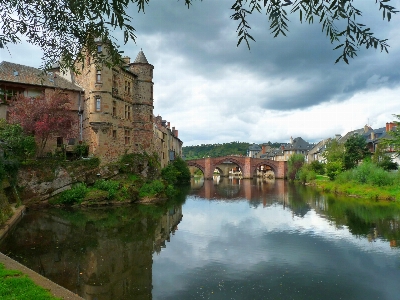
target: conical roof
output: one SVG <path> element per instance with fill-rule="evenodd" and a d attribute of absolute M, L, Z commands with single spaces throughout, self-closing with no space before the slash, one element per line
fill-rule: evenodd
<path fill-rule="evenodd" d="M 145 63 L 147 64 L 148 62 L 142 50 L 141 49 L 137 56 L 134 62 L 135 63 Z"/>

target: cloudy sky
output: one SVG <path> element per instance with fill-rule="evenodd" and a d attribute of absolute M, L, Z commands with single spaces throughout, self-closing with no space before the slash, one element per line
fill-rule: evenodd
<path fill-rule="evenodd" d="M 188 10 L 183 1 L 151 0 L 144 13 L 137 13 L 137 7 L 131 7 L 133 25 L 137 31 L 137 40 L 121 47 L 124 53 L 134 59 L 142 47 L 149 62 L 154 65 L 154 81 L 155 115 L 160 115 L 179 130 L 179 136 L 185 145 L 191 145 L 237 141 L 261 143 L 269 141 L 288 142 L 290 138 L 300 136 L 307 141 L 312 142 L 363 127 L 366 123 L 375 128 L 384 127 L 385 123 L 394 119 L 392 114 L 400 114 L 400 102 L 398 98 L 400 91 L 400 16 L 394 16 L 391 22 L 384 21 L 375 1 L 354 1 L 365 15 L 359 22 L 368 25 L 378 38 L 389 38 L 389 54 L 374 50 L 359 49 L 358 57 L 350 61 L 350 66 L 343 63 L 334 63 L 340 52 L 331 50 L 337 45 L 332 45 L 322 32 L 319 24 L 309 25 L 299 23 L 297 14 L 290 16 L 289 35 L 275 38 L 270 34 L 268 19 L 264 14 L 257 14 L 249 18 L 251 33 L 257 42 L 252 42 L 250 52 L 244 43 L 237 48 L 236 23 L 230 19 L 233 0 L 214 0 L 194 1 L 194 5 Z M 24 44 L 11 47 L 7 50 L 0 50 L 0 61 L 4 60 L 37 67 L 41 64 L 41 51 L 30 45 Z M 400 0 L 391 1 L 393 6 L 400 8 Z"/>

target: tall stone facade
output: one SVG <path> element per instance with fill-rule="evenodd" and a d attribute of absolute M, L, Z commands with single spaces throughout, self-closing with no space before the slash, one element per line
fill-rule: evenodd
<path fill-rule="evenodd" d="M 83 120 L 83 135 L 89 146 L 89 152 L 102 159 L 103 164 L 114 160 L 125 153 L 140 152 L 154 153 L 153 136 L 153 101 L 152 92 L 153 88 L 152 75 L 154 67 L 148 63 L 142 51 L 140 51 L 134 63 L 130 63 L 130 58 L 124 57 L 125 64 L 118 67 L 110 68 L 104 66 L 98 67 L 90 61 L 92 57 L 88 56 L 84 67 L 78 66 L 82 71 L 75 78 L 76 83 L 84 89 L 85 93 Z M 100 43 L 98 49 L 103 52 L 107 51 Z"/>
<path fill-rule="evenodd" d="M 89 143 L 89 153 L 101 158 L 102 164 L 117 160 L 122 155 L 128 153 L 139 153 L 146 152 L 150 154 L 157 153 L 163 168 L 167 163 L 165 153 L 157 145 L 157 140 L 159 128 L 153 114 L 154 105 L 153 92 L 153 65 L 149 64 L 142 50 L 141 50 L 132 64 L 129 57 L 123 57 L 123 65 L 112 68 L 95 66 L 88 55 L 85 67 L 77 66 L 82 70 L 81 74 L 75 76 L 74 81 L 85 90 L 85 95 L 83 117 L 83 139 Z M 180 144 L 180 149 L 176 152 L 181 155 L 182 142 L 174 135 L 168 134 L 177 140 L 174 144 Z M 98 49 L 106 54 L 106 50 L 100 43 Z"/>

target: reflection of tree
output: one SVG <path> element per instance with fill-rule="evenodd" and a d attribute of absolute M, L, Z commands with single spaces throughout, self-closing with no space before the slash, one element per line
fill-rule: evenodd
<path fill-rule="evenodd" d="M 315 192 L 315 196 L 310 199 L 309 203 L 317 212 L 333 222 L 338 227 L 347 226 L 352 234 L 357 235 L 366 236 L 369 240 L 373 240 L 378 237 L 382 238 L 389 241 L 392 247 L 398 247 L 400 239 L 400 224 L 399 219 L 400 213 L 400 209 L 397 204 L 385 202 L 377 202 L 366 199 L 359 199 L 342 197 L 331 195 L 321 196 L 319 192 Z"/>
<path fill-rule="evenodd" d="M 346 213 L 347 220 L 347 224 L 346 225 L 348 226 L 349 230 L 352 234 L 357 236 L 361 235 L 365 236 L 376 226 L 372 223 L 370 223 L 359 217 L 353 212 L 355 211 L 347 210 Z"/>

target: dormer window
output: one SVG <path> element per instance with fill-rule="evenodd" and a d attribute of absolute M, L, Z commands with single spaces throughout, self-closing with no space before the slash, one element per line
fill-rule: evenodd
<path fill-rule="evenodd" d="M 97 52 L 100 53 L 102 52 L 102 45 L 97 45 Z"/>

